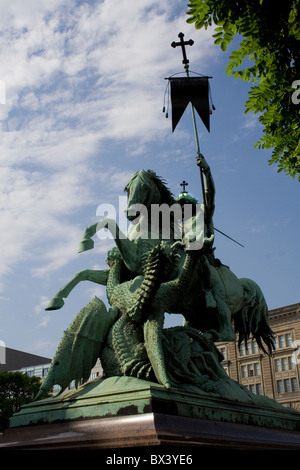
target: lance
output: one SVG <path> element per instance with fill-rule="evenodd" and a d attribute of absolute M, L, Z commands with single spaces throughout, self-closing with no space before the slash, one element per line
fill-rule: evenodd
<path fill-rule="evenodd" d="M 173 41 L 170 45 L 174 48 L 180 46 L 182 50 L 182 54 L 183 58 L 182 63 L 184 64 L 184 68 L 188 79 L 190 78 L 189 71 L 189 61 L 186 54 L 185 46 L 188 45 L 192 46 L 195 42 L 191 39 L 188 41 L 184 41 L 184 35 L 181 31 L 178 35 L 179 39 L 180 37 L 180 42 Z M 193 102 L 190 102 L 191 108 L 192 118 L 195 137 L 196 144 L 197 156 L 201 158 L 202 156 L 200 152 L 200 147 L 197 126 Z M 204 208 L 204 213 L 206 216 L 207 210 L 206 212 L 207 207 L 205 189 L 204 179 L 202 169 L 199 165 L 200 173 L 200 177 L 202 192 Z"/>

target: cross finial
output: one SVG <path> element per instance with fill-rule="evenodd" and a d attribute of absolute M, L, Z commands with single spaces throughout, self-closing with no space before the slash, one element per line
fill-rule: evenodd
<path fill-rule="evenodd" d="M 188 184 L 184 179 L 182 183 L 180 183 L 180 186 L 184 187 L 183 188 L 183 192 L 186 191 L 186 187 Z"/>
<path fill-rule="evenodd" d="M 178 46 L 181 46 L 182 50 L 183 59 L 182 63 L 187 66 L 187 65 L 189 62 L 189 60 L 187 58 L 185 49 L 185 45 L 190 45 L 191 47 L 194 43 L 195 42 L 191 39 L 188 41 L 183 41 L 184 35 L 182 32 L 178 34 L 179 39 L 180 37 L 180 42 L 175 42 L 174 40 L 171 44 L 172 47 L 175 48 Z"/>

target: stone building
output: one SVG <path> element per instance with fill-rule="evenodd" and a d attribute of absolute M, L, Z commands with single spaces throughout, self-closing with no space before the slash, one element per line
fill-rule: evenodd
<path fill-rule="evenodd" d="M 240 351 L 236 343 L 218 343 L 218 347 L 224 356 L 223 366 L 230 377 L 248 388 L 255 394 L 265 395 L 276 400 L 285 406 L 296 408 L 300 411 L 300 303 L 298 303 L 269 311 L 269 319 L 271 327 L 276 336 L 275 340 L 276 348 L 271 357 L 262 353 L 259 349 L 256 341 L 251 340 L 241 346 Z"/>

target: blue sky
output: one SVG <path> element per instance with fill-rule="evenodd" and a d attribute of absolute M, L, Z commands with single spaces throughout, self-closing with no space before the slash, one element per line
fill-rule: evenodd
<path fill-rule="evenodd" d="M 224 72 L 228 58 L 213 42 L 210 31 L 198 31 L 186 22 L 186 4 L 180 0 L 77 1 L 2 0 L 0 7 L 0 78 L 6 85 L 6 103 L 0 105 L 0 195 L 1 217 L 0 246 L 0 339 L 9 347 L 51 357 L 55 351 L 63 332 L 80 309 L 96 294 L 105 301 L 105 288 L 85 281 L 72 292 L 63 309 L 50 312 L 44 310 L 51 297 L 78 271 L 85 268 L 106 269 L 105 255 L 114 242 L 95 239 L 95 250 L 77 254 L 78 245 L 85 227 L 97 221 L 96 212 L 98 205 L 105 202 L 116 205 L 131 174 L 139 169 L 152 169 L 165 179 L 175 196 L 181 191 L 180 183 L 184 178 L 189 182 L 188 191 L 201 200 L 200 178 L 194 161 L 196 153 L 190 110 L 186 111 L 175 132 L 171 132 L 171 120 L 164 117 L 162 108 L 167 76 L 182 71 L 181 52 L 170 47 L 180 31 L 196 43 L 187 49 L 191 71 L 213 76 L 211 83 L 213 99 L 216 109 L 211 117 L 211 133 L 198 121 L 201 150 L 211 167 L 216 186 L 215 227 L 243 243 L 244 249 L 216 233 L 216 255 L 239 277 L 250 277 L 261 286 L 270 309 L 299 302 L 299 205 L 299 183 L 268 164 L 271 152 L 254 149 L 254 143 L 260 138 L 262 130 L 256 116 L 243 113 L 249 85 L 227 77 Z M 167 315 L 166 326 L 178 320 Z"/>

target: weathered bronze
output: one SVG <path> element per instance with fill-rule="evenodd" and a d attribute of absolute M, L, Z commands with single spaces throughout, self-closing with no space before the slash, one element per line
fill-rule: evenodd
<path fill-rule="evenodd" d="M 239 279 L 214 256 L 213 240 L 214 185 L 209 166 L 202 156 L 196 160 L 205 175 L 207 211 L 201 249 L 191 251 L 189 243 L 178 239 L 180 221 L 173 218 L 170 224 L 170 238 L 163 238 L 163 227 L 155 227 L 156 238 L 151 237 L 153 230 L 150 208 L 154 204 L 171 208 L 177 202 L 162 180 L 154 172 L 141 170 L 134 174 L 125 188 L 128 194 L 128 218 L 134 205 L 147 208 L 138 216 L 138 224 L 132 224 L 127 234 L 121 233 L 115 221 L 104 219 L 85 230 L 80 247 L 80 252 L 93 246 L 91 238 L 101 228 L 106 227 L 115 234 L 116 247 L 107 254 L 108 269 L 103 271 L 84 270 L 80 272 L 54 296 L 47 308 L 51 310 L 63 307 L 64 300 L 81 280 L 89 280 L 106 286 L 110 309 L 108 310 L 100 299 L 96 298 L 80 311 L 65 333 L 54 357 L 47 377 L 41 388 L 39 396 L 57 384 L 64 390 L 72 380 L 79 382 L 87 379 L 94 364 L 99 356 L 106 376 L 130 376 L 161 384 L 167 389 L 174 387 L 191 386 L 209 394 L 222 396 L 220 384 L 224 383 L 227 390 L 230 381 L 221 364 L 222 357 L 214 343 L 218 341 L 235 341 L 237 332 L 240 341 L 247 340 L 251 332 L 262 349 L 271 352 L 273 347 L 273 335 L 268 323 L 268 309 L 263 295 L 258 285 L 250 279 Z M 185 320 L 184 325 L 172 328 L 164 328 L 165 313 L 182 314 Z M 230 383 L 230 394 L 248 398 L 249 394 L 237 384 Z M 188 197 L 188 202 L 193 205 L 194 201 Z M 184 226 L 192 222 L 184 220 Z M 187 202 L 181 197 L 180 204 Z"/>

